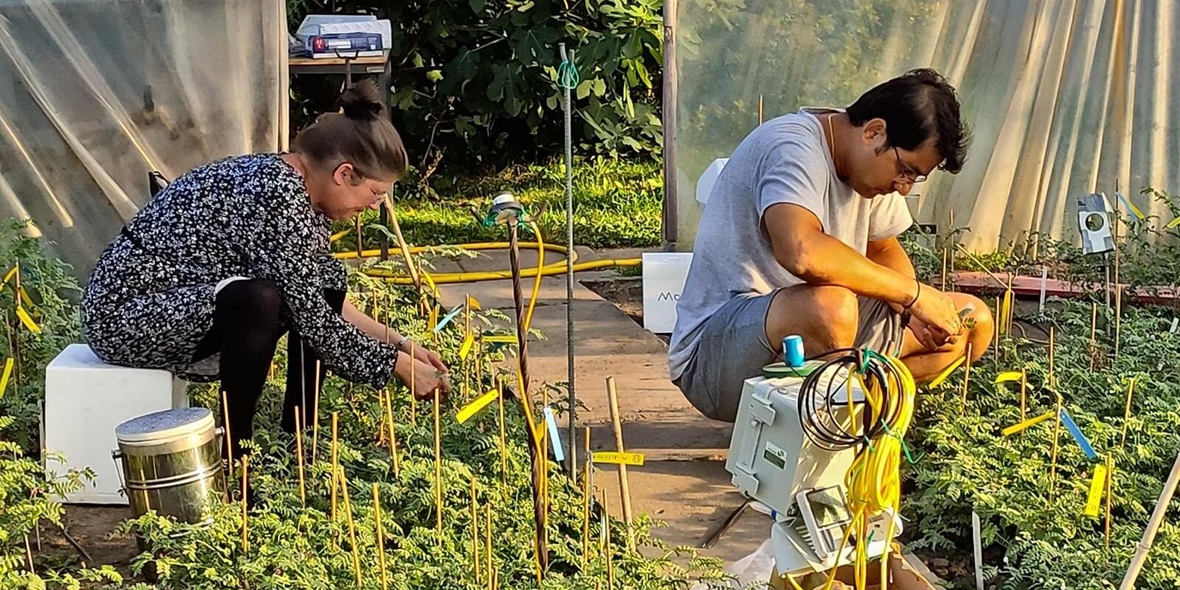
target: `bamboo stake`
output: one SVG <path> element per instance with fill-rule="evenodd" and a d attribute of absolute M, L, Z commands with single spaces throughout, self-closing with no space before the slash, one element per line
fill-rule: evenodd
<path fill-rule="evenodd" d="M 606 381 L 608 395 L 609 407 L 616 444 L 616 450 L 621 453 L 625 452 L 615 382 L 613 377 L 607 377 Z M 618 470 L 622 507 L 624 519 L 630 528 L 633 521 L 631 502 L 629 490 L 629 482 L 626 465 L 619 463 Z M 631 542 L 630 534 L 627 542 Z"/>
<path fill-rule="evenodd" d="M 947 255 L 948 265 L 948 279 L 952 279 L 955 271 L 954 259 L 954 255 L 950 254 L 949 251 L 956 249 L 954 248 L 948 248 L 948 257 Z M 958 245 L 953 236 L 955 230 L 954 211 L 952 208 L 949 212 L 949 223 L 952 243 L 957 247 Z M 950 291 L 949 286 L 944 286 L 943 291 Z"/>
<path fill-rule="evenodd" d="M 337 498 L 336 475 L 338 467 L 338 412 L 332 412 L 331 417 L 332 440 L 331 441 L 331 468 L 332 474 L 331 479 L 330 502 L 330 518 L 331 522 L 335 522 L 337 517 Z"/>
<path fill-rule="evenodd" d="M 316 360 L 313 400 L 313 428 L 312 451 L 311 465 L 313 469 L 317 459 L 318 447 L 318 433 L 320 418 L 319 408 L 320 394 L 320 361 Z"/>
<path fill-rule="evenodd" d="M 295 435 L 297 451 L 297 467 L 301 504 L 302 507 L 306 507 L 306 497 L 303 458 L 301 418 L 300 419 L 301 408 L 296 405 L 295 412 Z"/>
<path fill-rule="evenodd" d="M 1119 590 L 1128 590 L 1132 589 L 1146 559 L 1157 532 L 1165 516 L 1170 503 L 1180 481 L 1180 454 L 1178 454 L 1167 481 L 1164 486 L 1146 529 L 1133 557 Z"/>
<path fill-rule="evenodd" d="M 605 535 L 605 545 L 604 550 L 608 580 L 607 585 L 608 590 L 614 590 L 614 580 L 612 564 L 612 550 L 611 533 L 609 523 L 609 504 L 608 497 L 604 489 L 603 498 L 603 524 Z"/>
<path fill-rule="evenodd" d="M 969 342 L 966 347 L 965 358 L 965 370 L 962 390 L 961 413 L 965 411 L 967 400 L 972 357 L 972 346 Z"/>
<path fill-rule="evenodd" d="M 503 381 L 497 378 L 501 394 L 497 396 L 498 412 L 499 440 L 498 438 L 502 480 L 502 485 L 507 486 L 506 447 L 505 413 L 503 389 Z"/>
<path fill-rule="evenodd" d="M 1027 387 L 1027 369 L 1022 367 L 1021 372 L 1020 406 L 1020 421 L 1023 422 L 1027 419 L 1026 413 L 1027 399 L 1026 391 Z"/>
<path fill-rule="evenodd" d="M 486 544 L 485 548 L 487 581 L 489 589 L 494 588 L 496 580 L 497 573 L 494 568 L 493 557 L 492 530 L 492 511 L 490 502 L 486 507 L 486 515 L 485 538 Z"/>
<path fill-rule="evenodd" d="M 1051 326 L 1049 330 L 1048 349 L 1048 377 L 1047 379 L 1050 390 L 1056 392 L 1056 389 L 1054 377 L 1054 362 L 1055 340 L 1055 329 Z"/>
<path fill-rule="evenodd" d="M 441 459 L 440 418 L 440 406 L 439 391 L 436 387 L 433 393 L 434 397 L 434 483 L 436 507 L 436 520 L 438 544 L 441 546 L 443 537 L 442 492 Z"/>
<path fill-rule="evenodd" d="M 1114 466 L 1113 455 L 1108 453 L 1106 461 L 1107 463 L 1107 473 L 1105 485 L 1106 500 L 1105 505 L 1105 547 L 1108 553 L 1110 551 L 1111 534 L 1113 491 L 1113 468 Z"/>
<path fill-rule="evenodd" d="M 351 506 L 347 480 L 343 468 L 340 468 L 338 472 L 340 486 L 342 494 L 343 506 L 346 516 L 349 532 L 354 572 L 357 588 L 362 585 L 359 555 L 359 550 L 357 542 L 356 529 Z"/>
<path fill-rule="evenodd" d="M 400 463 L 398 455 L 394 414 L 392 410 L 392 391 L 387 391 L 384 397 L 385 407 L 386 421 L 388 432 L 389 449 L 393 466 L 395 480 L 400 477 Z"/>
<path fill-rule="evenodd" d="M 1128 425 L 1131 415 L 1133 390 L 1137 380 L 1132 376 L 1128 385 L 1126 400 L 1124 420 L 1121 436 L 1120 448 L 1125 448 L 1125 444 L 1128 430 Z"/>
<path fill-rule="evenodd" d="M 994 366 L 998 371 L 999 365 L 1000 331 L 997 325 L 993 331 L 993 354 Z M 996 309 L 997 313 L 992 318 L 998 318 L 1000 309 L 1000 298 L 996 297 Z"/>
<path fill-rule="evenodd" d="M 940 287 L 943 291 L 947 289 L 947 263 L 949 250 L 944 246 L 942 253 L 941 276 Z"/>
<path fill-rule="evenodd" d="M 249 549 L 248 538 L 248 531 L 247 498 L 248 456 L 244 454 L 241 458 L 241 492 L 242 536 L 241 540 L 243 554 L 248 553 Z"/>
<path fill-rule="evenodd" d="M 381 506 L 379 496 L 378 483 L 372 482 L 372 492 L 374 516 L 374 521 L 378 561 L 380 570 L 381 584 L 382 590 L 387 590 L 388 586 L 386 563 L 384 549 L 384 535 L 381 514 Z"/>
<path fill-rule="evenodd" d="M 388 211 L 390 223 L 399 248 L 401 251 L 409 274 L 417 292 L 421 297 L 422 291 L 422 285 L 417 268 L 413 262 L 410 249 L 401 232 L 394 206 L 391 199 L 387 193 L 383 200 L 384 204 Z"/>
<path fill-rule="evenodd" d="M 479 535 L 478 517 L 475 480 L 473 476 L 470 480 L 471 521 L 473 572 L 476 586 L 480 584 L 481 562 L 479 552 L 479 547 L 481 543 L 481 539 Z"/>
<path fill-rule="evenodd" d="M 1008 306 L 1006 319 L 1004 319 L 1005 325 L 1005 330 L 1007 334 L 1011 334 L 1014 315 L 1014 309 L 1016 305 L 1016 298 L 1013 289 L 1013 275 L 1009 273 L 1006 297 L 1008 297 L 1010 302 Z"/>
<path fill-rule="evenodd" d="M 1063 400 L 1061 396 L 1057 394 L 1056 418 L 1054 428 L 1052 452 L 1051 453 L 1051 468 L 1049 484 L 1049 501 L 1052 502 L 1054 495 L 1055 482 L 1059 444 L 1059 438 L 1061 422 L 1061 413 Z"/>
<path fill-rule="evenodd" d="M 583 520 L 582 535 L 583 533 L 582 546 L 583 568 L 588 567 L 589 553 L 589 533 L 591 494 L 591 480 L 590 473 L 592 469 L 592 459 L 590 439 L 590 430 L 589 426 L 584 426 L 585 450 L 585 469 L 583 475 Z"/>
<path fill-rule="evenodd" d="M 1092 304 L 1092 314 L 1090 336 L 1089 346 L 1090 366 L 1091 371 L 1095 370 L 1095 354 L 1097 350 L 1096 332 L 1097 312 L 1097 305 L 1096 302 Z"/>
<path fill-rule="evenodd" d="M 1121 298 L 1122 290 L 1121 285 L 1115 284 L 1115 325 L 1114 360 L 1116 367 L 1120 350 L 1121 314 Z"/>
<path fill-rule="evenodd" d="M 24 534 L 24 541 L 26 552 L 26 556 L 30 573 L 35 573 L 35 567 L 32 550 L 30 544 L 28 534 Z"/>

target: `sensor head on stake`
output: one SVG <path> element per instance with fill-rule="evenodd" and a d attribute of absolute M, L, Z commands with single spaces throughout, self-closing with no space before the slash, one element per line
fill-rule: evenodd
<path fill-rule="evenodd" d="M 1084 253 L 1091 254 L 1108 252 L 1113 250 L 1114 246 L 1109 217 L 1109 209 L 1104 194 L 1094 193 L 1078 198 L 1078 214 L 1079 232 Z"/>
<path fill-rule="evenodd" d="M 511 192 L 503 192 L 496 196 L 488 213 L 487 220 L 493 223 L 505 223 L 512 219 L 519 219 L 523 213 L 523 206 L 515 197 Z"/>

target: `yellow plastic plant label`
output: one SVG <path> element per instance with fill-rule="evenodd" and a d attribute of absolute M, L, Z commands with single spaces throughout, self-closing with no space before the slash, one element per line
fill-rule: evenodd
<path fill-rule="evenodd" d="M 1170 222 L 1164 227 L 1167 229 L 1173 229 L 1180 225 L 1180 216 L 1178 216 Z"/>
<path fill-rule="evenodd" d="M 436 306 L 432 307 L 428 319 L 427 325 L 432 327 L 438 325 L 439 315 L 439 308 L 436 304 Z"/>
<path fill-rule="evenodd" d="M 1100 503 L 1105 486 L 1107 471 L 1106 465 L 1102 464 L 1097 464 L 1094 470 L 1094 474 L 1091 483 L 1087 501 L 1083 514 L 1090 517 L 1096 517 L 1099 515 Z"/>
<path fill-rule="evenodd" d="M 491 403 L 496 400 L 499 395 L 499 390 L 493 389 L 487 392 L 460 409 L 457 415 L 457 420 L 460 424 L 464 423 Z"/>
<path fill-rule="evenodd" d="M 484 337 L 483 340 L 486 343 L 500 343 L 513 344 L 517 342 L 517 337 L 514 335 L 493 335 Z"/>
<path fill-rule="evenodd" d="M 25 311 L 23 307 L 17 306 L 16 312 L 21 321 L 25 326 L 28 329 L 35 334 L 40 334 L 41 330 L 29 314 Z"/>
<path fill-rule="evenodd" d="M 12 373 L 14 366 L 14 359 L 9 356 L 5 363 L 2 375 L 0 378 L 0 398 L 2 398 L 6 390 L 7 385 Z"/>
<path fill-rule="evenodd" d="M 1027 420 L 1018 424 L 1005 428 L 1002 432 L 1003 436 L 1009 436 L 1015 434 L 1052 418 L 1056 415 L 1056 411 L 1050 411 L 1038 416 Z"/>
<path fill-rule="evenodd" d="M 22 285 L 19 294 L 21 299 L 24 305 L 31 308 L 33 307 L 33 303 L 30 297 Z"/>
<path fill-rule="evenodd" d="M 474 340 L 472 333 L 468 332 L 466 335 L 459 352 L 459 355 L 461 359 L 465 360 L 470 352 L 471 351 Z"/>
<path fill-rule="evenodd" d="M 594 452 L 591 460 L 595 463 L 602 463 L 643 466 L 644 458 L 642 453 L 616 452 Z"/>
<path fill-rule="evenodd" d="M 481 310 L 482 308 L 480 304 L 476 298 L 468 295 L 467 300 L 469 308 L 473 310 Z"/>
<path fill-rule="evenodd" d="M 952 372 L 964 363 L 966 356 L 959 358 L 932 381 L 928 386 L 929 389 L 934 389 L 943 383 L 949 376 Z"/>
<path fill-rule="evenodd" d="M 1003 372 L 997 375 L 994 383 L 998 384 L 1006 382 L 1020 381 L 1022 373 L 1018 371 L 1006 371 L 1008 372 Z"/>
<path fill-rule="evenodd" d="M 8 283 L 16 274 L 18 272 L 19 266 L 14 266 L 5 276 L 3 280 L 4 283 Z"/>

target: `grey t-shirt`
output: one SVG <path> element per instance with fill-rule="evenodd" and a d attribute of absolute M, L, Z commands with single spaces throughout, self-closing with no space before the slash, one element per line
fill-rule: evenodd
<path fill-rule="evenodd" d="M 670 343 L 669 370 L 671 379 L 678 379 L 692 357 L 705 322 L 731 298 L 745 293 L 767 294 L 776 289 L 805 282 L 785 270 L 775 258 L 770 241 L 760 231 L 762 216 L 770 206 L 784 202 L 801 206 L 813 212 L 823 225 L 823 231 L 864 255 L 868 242 L 897 236 L 914 223 L 903 196 L 894 193 L 870 199 L 859 195 L 847 184 L 838 179 L 820 120 L 815 115 L 838 110 L 806 108 L 765 122 L 740 143 L 718 177 L 702 213 L 689 272 L 677 306 L 677 320 Z"/>

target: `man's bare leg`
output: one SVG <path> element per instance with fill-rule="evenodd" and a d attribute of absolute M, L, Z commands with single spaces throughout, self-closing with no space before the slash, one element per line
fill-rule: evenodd
<path fill-rule="evenodd" d="M 956 308 L 961 310 L 969 306 L 975 310 L 968 316 L 974 318 L 975 325 L 955 342 L 932 351 L 926 350 L 910 330 L 906 328 L 902 350 L 902 359 L 918 383 L 927 382 L 940 374 L 964 354 L 968 343 L 972 346 L 972 359 L 973 364 L 982 357 L 991 343 L 994 333 L 994 320 L 987 305 L 977 298 L 965 293 L 946 293 L 954 301 Z"/>
<path fill-rule="evenodd" d="M 766 321 L 766 333 L 768 341 L 777 351 L 783 338 L 789 335 L 801 335 L 804 341 L 805 355 L 812 356 L 833 350 L 853 346 L 859 326 L 858 301 L 854 293 L 844 287 L 799 285 L 779 290 L 771 304 Z M 961 293 L 947 293 L 959 310 L 971 306 L 975 326 L 963 334 L 956 342 L 928 352 L 910 330 L 905 329 L 902 350 L 902 359 L 918 383 L 927 382 L 939 374 L 964 354 L 968 341 L 972 346 L 972 363 L 985 354 L 993 336 L 994 322 L 988 307 L 980 299 Z"/>
<path fill-rule="evenodd" d="M 844 287 L 827 286 L 797 285 L 779 290 L 771 303 L 765 323 L 767 340 L 781 356 L 781 342 L 787 335 L 799 335 L 803 338 L 805 355 L 809 357 L 836 349 L 850 347 L 854 344 L 858 329 L 859 319 L 857 296 Z"/>

